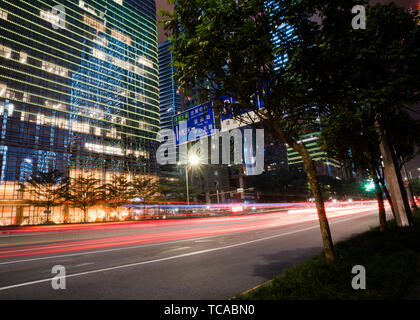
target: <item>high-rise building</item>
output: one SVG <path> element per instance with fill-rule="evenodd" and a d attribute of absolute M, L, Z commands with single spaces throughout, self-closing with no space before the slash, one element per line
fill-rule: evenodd
<path fill-rule="evenodd" d="M 272 42 L 275 48 L 277 48 L 287 41 L 293 38 L 293 27 L 290 25 L 284 23 L 280 25 L 276 25 L 276 32 L 272 34 Z M 275 69 L 279 69 L 283 67 L 287 64 L 288 58 L 287 54 L 281 52 L 275 55 L 274 60 Z M 269 12 L 274 12 L 280 10 L 280 4 L 274 1 L 269 0 L 266 5 Z"/>
<path fill-rule="evenodd" d="M 58 169 L 68 176 L 93 175 L 105 182 L 113 173 L 123 173 L 132 177 L 155 173 L 155 162 L 156 134 L 159 128 L 158 81 L 158 57 L 155 0 L 52 0 L 28 1 L 0 0 L 0 118 L 1 124 L 0 147 L 0 198 L 5 204 L 0 206 L 0 224 L 19 223 L 23 216 L 31 220 L 31 208 L 19 208 L 10 204 L 23 198 L 18 186 L 34 172 Z"/>
<path fill-rule="evenodd" d="M 341 178 L 342 174 L 342 166 L 340 162 L 327 156 L 326 152 L 321 150 L 318 144 L 319 137 L 321 133 L 320 131 L 315 131 L 301 136 L 301 140 L 306 146 L 311 157 L 315 162 L 317 169 L 318 174 Z M 303 169 L 303 161 L 301 157 L 298 152 L 289 147 L 287 149 L 287 158 L 289 166 L 297 166 Z"/>
<path fill-rule="evenodd" d="M 159 86 L 160 124 L 162 129 L 172 129 L 172 118 L 181 111 L 181 105 L 180 96 L 177 92 L 177 86 L 174 82 L 173 75 L 174 77 L 174 67 L 171 65 L 172 61 L 172 54 L 170 50 L 171 41 L 167 40 L 164 42 L 159 44 Z"/>

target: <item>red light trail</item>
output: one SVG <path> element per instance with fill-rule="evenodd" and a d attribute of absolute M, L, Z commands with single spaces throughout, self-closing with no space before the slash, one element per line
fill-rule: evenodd
<path fill-rule="evenodd" d="M 0 238 L 0 258 L 40 255 L 79 251 L 86 251 L 94 249 L 119 247 L 133 245 L 148 244 L 198 238 L 204 237 L 284 226 L 316 220 L 317 216 L 316 209 L 305 204 L 304 206 L 288 206 L 284 208 L 277 208 L 275 212 L 203 218 L 168 220 L 155 220 L 131 222 L 105 223 L 53 226 L 25 227 L 21 229 L 7 230 L 6 235 Z M 373 211 L 377 208 L 375 202 L 365 202 L 343 206 L 343 203 L 335 203 L 326 207 L 327 214 L 330 219 L 344 216 L 364 213 Z M 31 241 L 26 242 L 22 241 L 16 244 L 6 242 L 9 236 L 19 235 L 24 238 L 29 237 Z M 41 236 L 46 235 L 50 236 L 64 234 L 71 238 L 66 240 L 53 239 L 42 241 Z M 92 237 L 97 233 L 99 238 L 79 240 L 73 236 L 83 233 L 87 234 L 93 232 Z M 130 235 L 114 235 L 110 233 L 129 230 L 137 233 Z M 35 241 L 32 235 L 38 236 Z M 274 204 L 271 208 L 275 208 Z"/>

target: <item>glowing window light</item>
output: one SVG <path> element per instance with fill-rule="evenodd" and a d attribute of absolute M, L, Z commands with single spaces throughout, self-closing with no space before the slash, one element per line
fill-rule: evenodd
<path fill-rule="evenodd" d="M 2 10 L 0 10 L 0 18 L 4 20 L 7 20 L 8 16 L 8 13 Z"/>
<path fill-rule="evenodd" d="M 96 16 L 97 16 L 97 14 L 95 10 L 87 5 L 83 0 L 79 0 L 79 7 Z"/>
<path fill-rule="evenodd" d="M 106 29 L 104 23 L 86 14 L 84 16 L 84 23 L 85 23 L 97 30 L 102 32 L 105 33 Z"/>
<path fill-rule="evenodd" d="M 153 62 L 145 57 L 143 56 L 139 56 L 137 59 L 137 63 L 141 65 L 144 65 L 148 67 L 153 68 Z"/>
<path fill-rule="evenodd" d="M 8 59 L 12 58 L 11 57 L 12 50 L 11 48 L 6 46 L 2 44 L 0 44 L 0 56 L 2 56 Z"/>
<path fill-rule="evenodd" d="M 27 53 L 25 51 L 21 51 L 20 54 L 20 63 L 24 63 L 24 65 L 27 61 Z"/>
<path fill-rule="evenodd" d="M 93 151 L 91 152 L 106 154 L 113 155 L 117 155 L 124 156 L 124 153 L 122 149 L 117 147 L 108 146 L 90 143 L 85 143 L 85 148 L 89 151 Z"/>
<path fill-rule="evenodd" d="M 4 96 L 7 90 L 7 85 L 6 83 L 0 82 L 0 96 Z"/>
<path fill-rule="evenodd" d="M 52 12 L 48 11 L 40 10 L 40 17 L 44 20 L 52 24 L 57 25 L 59 24 L 60 20 L 60 15 L 58 14 L 53 14 Z"/>
<path fill-rule="evenodd" d="M 118 30 L 113 28 L 112 30 L 111 28 L 111 36 L 120 41 L 125 43 L 129 45 L 131 45 L 131 37 Z"/>
<path fill-rule="evenodd" d="M 6 103 L 2 102 L 0 104 L 0 116 L 3 116 L 6 110 L 8 116 L 12 116 L 13 114 L 14 108 L 14 104 L 10 103 Z"/>
<path fill-rule="evenodd" d="M 56 74 L 62 76 L 68 76 L 68 70 L 65 68 L 46 61 L 43 61 L 42 64 L 42 69 L 48 72 Z"/>

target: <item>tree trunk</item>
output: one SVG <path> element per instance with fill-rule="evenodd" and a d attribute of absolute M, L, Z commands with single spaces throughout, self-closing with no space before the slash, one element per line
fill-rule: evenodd
<path fill-rule="evenodd" d="M 387 199 L 390 205 L 392 213 L 394 213 L 393 214 L 395 220 L 395 212 L 393 206 L 392 200 L 388 190 L 385 184 L 385 183 L 384 179 L 380 178 L 379 180 L 385 193 Z"/>
<path fill-rule="evenodd" d="M 383 129 L 379 121 L 376 119 L 375 124 L 378 135 L 380 138 L 379 145 L 384 164 L 385 173 L 389 186 L 392 202 L 394 206 L 396 220 L 397 226 L 404 227 L 413 225 L 413 219 L 412 221 L 411 211 L 403 184 L 400 172 L 399 172 L 395 154 L 391 147 L 390 143 L 387 137 L 387 133 Z"/>
<path fill-rule="evenodd" d="M 313 160 L 310 156 L 308 151 L 302 143 L 298 145 L 298 151 L 302 158 L 307 176 L 309 184 L 311 188 L 313 196 L 315 199 L 316 207 L 319 220 L 325 255 L 326 260 L 331 263 L 335 262 L 335 252 L 328 221 L 325 210 L 324 202 L 320 185 L 318 177 Z"/>
<path fill-rule="evenodd" d="M 368 161 L 369 171 L 374 183 L 375 189 L 376 198 L 378 203 L 379 219 L 380 227 L 380 231 L 383 232 L 387 231 L 387 228 L 386 215 L 382 193 L 376 172 L 374 164 L 372 158 L 372 157 L 369 153 L 368 157 Z"/>
<path fill-rule="evenodd" d="M 46 223 L 50 222 L 49 221 L 50 208 L 51 207 L 47 206 L 46 211 L 47 211 L 46 216 L 47 216 Z"/>
<path fill-rule="evenodd" d="M 297 151 L 302 158 L 307 176 L 315 201 L 321 232 L 325 257 L 328 262 L 334 263 L 336 259 L 333 242 L 325 209 L 322 193 L 314 163 L 306 147 L 303 142 L 298 143 L 292 139 L 277 125 L 276 121 L 271 121 L 270 124 L 272 127 L 272 133 L 278 138 L 285 142 L 296 151 Z"/>

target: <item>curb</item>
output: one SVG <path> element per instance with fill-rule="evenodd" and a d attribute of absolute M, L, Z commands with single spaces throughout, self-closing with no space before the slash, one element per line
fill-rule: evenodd
<path fill-rule="evenodd" d="M 233 300 L 240 297 L 241 296 L 245 295 L 262 287 L 270 285 L 273 281 L 275 279 L 270 279 L 272 280 L 269 280 L 257 285 L 252 288 L 245 291 L 239 294 L 228 299 L 229 300 Z"/>

